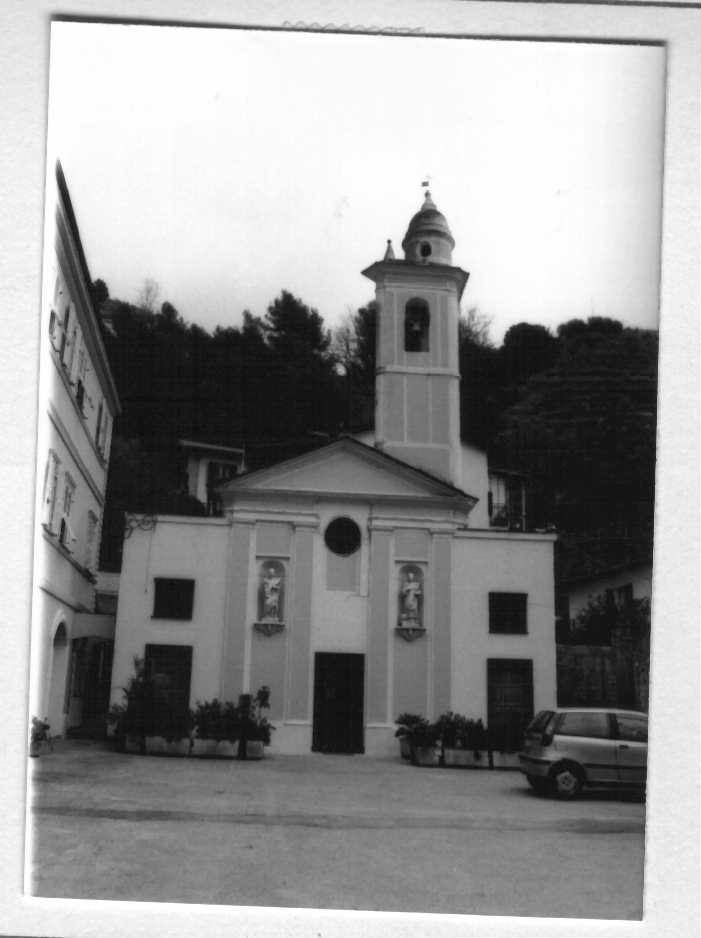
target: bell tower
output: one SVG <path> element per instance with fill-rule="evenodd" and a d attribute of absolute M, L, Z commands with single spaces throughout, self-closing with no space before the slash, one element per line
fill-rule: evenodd
<path fill-rule="evenodd" d="M 445 218 L 427 191 L 423 205 L 411 220 L 402 243 L 404 259 L 396 259 L 389 241 L 384 258 L 362 272 L 375 283 L 378 318 L 375 401 L 375 445 L 387 453 L 458 486 L 461 482 L 460 417 L 458 342 L 459 302 L 470 274 L 452 264 L 452 253 L 455 243 Z"/>

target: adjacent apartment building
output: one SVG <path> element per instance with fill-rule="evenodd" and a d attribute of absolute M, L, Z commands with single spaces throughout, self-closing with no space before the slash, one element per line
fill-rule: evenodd
<path fill-rule="evenodd" d="M 120 407 L 115 384 L 109 367 L 91 294 L 91 280 L 63 170 L 58 163 L 47 184 L 41 321 L 36 520 L 32 622 L 32 661 L 31 715 L 48 718 L 52 735 L 61 736 L 68 730 L 99 721 L 108 704 L 115 617 L 95 614 L 95 588 L 112 428 Z"/>

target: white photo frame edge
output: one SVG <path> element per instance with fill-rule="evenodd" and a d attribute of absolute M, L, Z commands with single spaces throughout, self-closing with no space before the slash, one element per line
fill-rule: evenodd
<path fill-rule="evenodd" d="M 2 461 L 5 490 L 2 515 L 6 536 L 4 592 L 7 628 L 0 686 L 5 717 L 4 834 L 1 843 L 3 926 L 6 934 L 47 935 L 225 935 L 234 929 L 250 935 L 353 935 L 381 929 L 391 935 L 577 936 L 660 936 L 686 934 L 700 918 L 695 874 L 698 869 L 698 697 L 698 533 L 688 515 L 698 522 L 698 439 L 699 189 L 699 5 L 501 2 L 413 0 L 400 4 L 294 2 L 271 4 L 218 0 L 196 10 L 185 0 L 81 0 L 63 5 L 46 0 L 41 4 L 12 3 L 5 15 L 0 95 L 11 106 L 0 150 L 3 183 L 2 252 L 6 343 L 2 346 L 0 424 L 5 431 Z M 651 691 L 652 722 L 647 834 L 645 914 L 644 922 L 386 914 L 43 899 L 22 897 L 26 774 L 28 651 L 34 491 L 39 289 L 41 270 L 45 132 L 48 83 L 49 26 L 51 16 L 203 25 L 340 30 L 476 37 L 664 43 L 668 52 L 660 321 L 660 383 Z M 674 766 L 653 754 L 664 746 L 674 753 Z"/>

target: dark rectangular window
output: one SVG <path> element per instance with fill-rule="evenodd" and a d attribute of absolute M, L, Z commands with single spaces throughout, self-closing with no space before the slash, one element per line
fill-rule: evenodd
<path fill-rule="evenodd" d="M 60 359 L 62 364 L 65 364 L 65 355 L 68 339 L 68 328 L 70 316 L 70 306 L 68 306 L 65 312 L 64 317 L 60 349 Z"/>
<path fill-rule="evenodd" d="M 606 739 L 612 736 L 608 713 L 597 711 L 574 711 L 560 715 L 556 729 L 557 733 L 565 736 L 599 738 Z"/>
<path fill-rule="evenodd" d="M 98 448 L 100 448 L 100 441 L 102 421 L 103 406 L 103 402 L 101 400 L 98 409 L 97 420 L 95 430 L 95 443 Z"/>
<path fill-rule="evenodd" d="M 648 742 L 648 721 L 646 716 L 635 714 L 623 714 L 617 713 L 616 718 L 619 739 L 627 741 L 644 742 Z"/>
<path fill-rule="evenodd" d="M 554 714 L 553 711 L 540 711 L 534 719 L 528 726 L 527 728 L 529 732 L 539 733 L 543 733 Z"/>
<path fill-rule="evenodd" d="M 489 633 L 504 634 L 525 634 L 527 630 L 527 594 L 523 593 L 489 592 Z"/>
<path fill-rule="evenodd" d="M 116 615 L 117 609 L 117 596 L 113 594 L 101 592 L 96 592 L 95 597 L 95 611 L 100 614 Z"/>
<path fill-rule="evenodd" d="M 153 618 L 188 620 L 192 618 L 195 581 L 190 579 L 172 578 L 154 578 L 155 590 Z"/>
<path fill-rule="evenodd" d="M 85 389 L 82 380 L 78 379 L 76 389 L 76 401 L 81 412 L 84 416 L 85 393 Z"/>

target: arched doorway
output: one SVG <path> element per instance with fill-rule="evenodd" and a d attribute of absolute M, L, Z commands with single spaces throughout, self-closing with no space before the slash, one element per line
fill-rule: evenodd
<path fill-rule="evenodd" d="M 47 717 L 52 735 L 63 735 L 65 706 L 66 684 L 68 674 L 69 648 L 67 628 L 64 622 L 60 622 L 54 635 L 52 647 L 50 679 Z"/>

